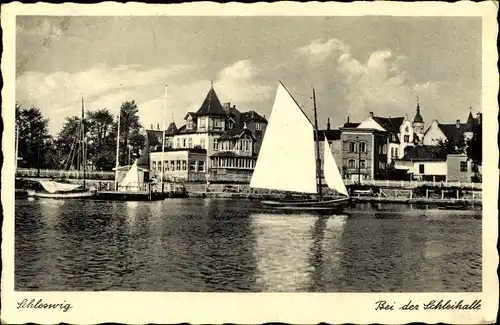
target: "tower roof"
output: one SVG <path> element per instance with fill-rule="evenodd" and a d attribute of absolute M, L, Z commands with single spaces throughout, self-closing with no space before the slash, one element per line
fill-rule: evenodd
<path fill-rule="evenodd" d="M 175 123 L 175 122 L 172 121 L 169 125 L 166 131 L 165 132 L 166 135 L 173 135 L 177 133 L 177 127 Z"/>
<path fill-rule="evenodd" d="M 216 116 L 226 116 L 227 114 L 223 108 L 222 104 L 218 98 L 216 93 L 212 86 L 207 95 L 200 108 L 196 113 L 199 116 L 205 116 L 209 115 Z"/>
<path fill-rule="evenodd" d="M 420 110 L 419 99 L 417 95 L 417 105 L 416 114 L 414 118 L 413 122 L 422 123 L 424 122 L 423 118 L 420 112 Z"/>
<path fill-rule="evenodd" d="M 472 109 L 471 109 L 468 116 L 467 120 L 467 124 L 475 124 L 475 120 L 472 114 Z"/>

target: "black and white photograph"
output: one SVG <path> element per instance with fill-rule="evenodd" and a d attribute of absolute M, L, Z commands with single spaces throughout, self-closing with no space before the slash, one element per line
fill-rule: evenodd
<path fill-rule="evenodd" d="M 396 313 L 411 320 L 458 321 L 494 322 L 498 293 L 496 240 L 498 175 L 497 113 L 498 73 L 495 56 L 486 61 L 485 48 L 496 56 L 496 6 L 479 4 L 443 5 L 433 14 L 412 14 L 409 6 L 400 7 L 404 15 L 307 13 L 298 3 L 293 15 L 275 9 L 258 13 L 258 5 L 242 5 L 226 13 L 221 3 L 189 15 L 193 7 L 172 15 L 177 7 L 153 6 L 131 7 L 110 4 L 111 8 L 83 5 L 65 13 L 60 5 L 49 5 L 37 13 L 10 8 L 12 46 L 10 66 L 2 59 L 2 73 L 12 84 L 3 90 L 4 162 L 2 177 L 3 233 L 10 232 L 12 251 L 3 250 L 3 264 L 12 257 L 8 278 L 13 292 L 9 315 L 36 322 L 46 319 L 75 322 L 92 308 L 111 309 L 91 297 L 119 297 L 121 308 L 136 308 L 154 298 L 154 304 L 172 310 L 157 294 L 169 296 L 177 306 L 218 305 L 217 310 L 253 297 L 245 308 L 259 310 L 259 294 L 273 294 L 272 306 L 289 304 L 285 310 L 308 313 L 293 297 L 321 299 L 322 305 L 350 315 L 340 319 L 356 323 L 356 313 L 366 309 L 372 322 L 383 322 Z M 173 321 L 242 322 L 242 318 L 168 318 Z M 246 321 L 293 321 L 279 312 Z M 129 321 L 104 316 L 80 321 Z M 129 293 L 134 295 L 134 306 L 122 305 Z M 6 273 L 2 274 L 2 297 L 6 290 Z M 486 15 L 493 25 L 485 29 Z M 333 317 L 309 320 L 333 321 Z M 146 322 L 165 320 L 147 317 Z"/>

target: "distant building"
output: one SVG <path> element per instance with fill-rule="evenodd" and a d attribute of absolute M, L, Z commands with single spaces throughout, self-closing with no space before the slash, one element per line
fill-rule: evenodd
<path fill-rule="evenodd" d="M 431 181 L 445 181 L 447 177 L 447 157 L 446 152 L 444 152 L 440 146 L 434 146 L 418 145 L 409 149 L 401 159 L 395 160 L 394 168 L 401 170 L 407 170 L 408 180 Z"/>
<path fill-rule="evenodd" d="M 165 132 L 165 148 L 164 159 L 170 163 L 165 163 L 163 173 L 166 178 L 173 177 L 186 180 L 223 181 L 249 181 L 263 137 L 267 124 L 267 119 L 254 111 L 241 112 L 229 103 L 223 103 L 222 105 L 212 85 L 198 111 L 194 112 L 188 112 L 184 118 L 185 124 L 178 128 L 172 121 Z M 161 173 L 162 130 L 148 130 L 148 135 L 152 140 L 151 169 Z M 181 161 L 179 171 L 175 162 L 173 171 L 171 161 Z M 201 160 L 205 161 L 202 165 Z"/>

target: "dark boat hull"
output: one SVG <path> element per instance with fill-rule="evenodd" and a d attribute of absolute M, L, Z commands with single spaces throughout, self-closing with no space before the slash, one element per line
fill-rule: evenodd
<path fill-rule="evenodd" d="M 115 201 L 153 201 L 164 200 L 166 196 L 161 193 L 137 192 L 115 191 L 104 191 L 102 192 L 98 192 L 94 199 L 98 200 Z"/>
<path fill-rule="evenodd" d="M 260 202 L 264 207 L 281 210 L 296 211 L 337 211 L 341 211 L 347 207 L 350 202 L 350 198 L 338 198 L 340 199 L 322 200 L 293 200 L 285 201 L 287 200 L 280 201 L 266 200 Z"/>

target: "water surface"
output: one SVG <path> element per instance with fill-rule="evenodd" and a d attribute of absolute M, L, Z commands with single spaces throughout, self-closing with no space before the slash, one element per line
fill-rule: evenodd
<path fill-rule="evenodd" d="M 205 199 L 173 199 L 155 202 L 112 202 L 84 200 L 18 199 L 16 203 L 15 246 L 15 290 L 71 291 L 84 290 L 184 291 L 275 292 L 389 292 L 481 291 L 481 211 L 452 211 L 404 205 L 358 205 L 344 215 L 321 216 L 312 214 L 279 214 L 260 209 L 257 203 L 248 201 Z"/>

